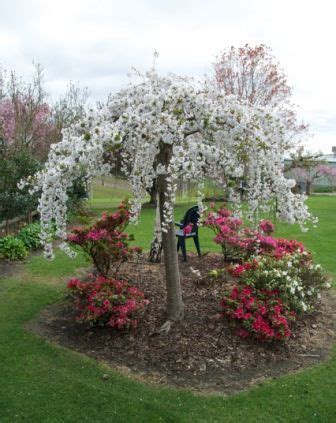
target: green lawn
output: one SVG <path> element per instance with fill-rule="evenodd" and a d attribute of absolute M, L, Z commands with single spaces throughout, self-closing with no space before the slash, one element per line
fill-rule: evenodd
<path fill-rule="evenodd" d="M 31 422 L 160 422 L 332 422 L 336 421 L 335 395 L 336 391 L 336 348 L 330 360 L 302 373 L 294 374 L 265 383 L 248 391 L 228 397 L 214 396 L 197 396 L 187 391 L 153 387 L 130 380 L 84 356 L 52 344 L 26 331 L 23 324 L 31 319 L 46 305 L 63 299 L 65 281 L 86 265 L 82 256 L 72 261 L 59 252 L 54 262 L 49 263 L 39 256 L 31 256 L 19 273 L 0 281 L 0 423 L 20 421 Z M 304 234 L 295 227 L 279 224 L 278 235 L 301 239 L 314 253 L 317 261 L 324 265 L 329 273 L 336 277 L 335 245 L 336 241 L 336 197 L 318 196 L 309 199 L 310 208 L 320 219 L 319 227 Z M 151 238 L 152 218 L 154 210 L 144 208 L 139 225 L 129 229 L 136 235 L 137 243 L 147 248 Z M 211 243 L 211 233 L 201 228 L 202 251 L 213 251 L 217 247 Z M 94 202 L 97 212 L 102 206 L 110 208 L 114 205 L 101 189 L 100 201 Z M 179 203 L 175 217 L 179 218 L 190 204 Z M 108 380 L 101 379 L 104 373 L 110 374 Z"/>

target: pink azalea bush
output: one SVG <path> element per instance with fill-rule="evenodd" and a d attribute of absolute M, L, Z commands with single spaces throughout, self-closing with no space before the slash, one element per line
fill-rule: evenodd
<path fill-rule="evenodd" d="M 91 259 L 99 274 L 97 276 L 89 275 L 89 281 L 83 282 L 76 278 L 69 280 L 68 287 L 75 311 L 78 313 L 77 318 L 80 322 L 86 322 L 92 325 L 107 326 L 121 330 L 128 329 L 136 329 L 138 318 L 148 303 L 142 291 L 129 285 L 127 281 L 108 277 L 109 273 L 113 270 L 115 276 L 121 264 L 142 251 L 139 247 L 130 247 L 128 242 L 134 239 L 124 232 L 129 222 L 130 214 L 127 201 L 119 206 L 117 211 L 109 214 L 103 213 L 102 218 L 89 227 L 80 227 L 74 228 L 67 238 L 69 243 L 85 252 L 87 256 Z"/>
<path fill-rule="evenodd" d="M 253 255 L 268 254 L 280 258 L 285 254 L 293 252 L 297 250 L 304 251 L 303 245 L 296 240 L 278 239 L 271 236 L 275 229 L 273 223 L 267 220 L 260 221 L 259 227 L 260 231 L 246 227 L 241 219 L 233 216 L 231 211 L 225 208 L 222 208 L 216 211 L 213 209 L 207 216 L 204 221 L 204 225 L 212 229 L 215 234 L 214 241 L 216 244 L 220 245 L 222 250 L 225 262 L 233 258 L 245 259 Z"/>
<path fill-rule="evenodd" d="M 208 214 L 203 222 L 205 226 L 210 228 L 215 234 L 214 242 L 221 246 L 225 261 L 231 256 L 238 252 L 248 249 L 248 246 L 245 242 L 245 237 L 242 229 L 243 221 L 238 218 L 233 216 L 231 211 L 224 208 L 222 208 L 217 211 L 213 211 Z"/>
<path fill-rule="evenodd" d="M 124 232 L 129 222 L 130 214 L 127 202 L 123 202 L 118 208 L 116 212 L 108 214 L 103 212 L 101 219 L 89 227 L 75 227 L 67 237 L 69 243 L 85 252 L 87 256 L 91 259 L 98 272 L 106 278 L 112 270 L 115 274 L 122 263 L 127 261 L 141 252 L 141 247 L 130 247 L 128 243 L 134 239 L 129 235 Z"/>
<path fill-rule="evenodd" d="M 72 299 L 74 308 L 77 313 L 77 320 L 80 322 L 85 322 L 91 325 L 105 326 L 121 330 L 134 329 L 137 327 L 139 318 L 143 312 L 149 301 L 144 298 L 144 293 L 137 288 L 129 286 L 128 282 L 99 276 L 93 277 L 91 274 L 91 279 L 87 282 L 82 282 L 78 279 L 74 278 L 70 280 L 67 286 Z"/>

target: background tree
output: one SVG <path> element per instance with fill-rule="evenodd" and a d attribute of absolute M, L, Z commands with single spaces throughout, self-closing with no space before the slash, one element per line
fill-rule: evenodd
<path fill-rule="evenodd" d="M 296 110 L 294 106 L 291 102 L 292 91 L 287 81 L 287 77 L 284 71 L 272 53 L 271 48 L 263 44 L 252 47 L 247 44 L 242 47 L 230 47 L 219 54 L 214 65 L 215 79 L 218 86 L 224 95 L 233 95 L 250 104 L 261 107 L 267 107 L 276 111 L 282 115 L 282 119 L 286 124 L 286 130 L 292 137 L 303 134 L 308 130 L 308 126 L 302 122 L 298 122 Z"/>
<path fill-rule="evenodd" d="M 46 96 L 42 88 L 42 69 L 37 65 L 33 82 L 25 85 L 13 72 L 7 77 L 1 76 L 0 123 L 0 195 L 1 199 L 0 220 L 6 219 L 6 232 L 8 228 L 8 220 L 21 214 L 28 213 L 35 209 L 37 204 L 37 196 L 31 196 L 27 190 L 19 190 L 17 186 L 20 179 L 34 174 L 40 168 L 42 159 L 46 157 L 46 152 L 49 148 L 49 140 L 53 129 L 50 109 L 46 102 Z"/>
<path fill-rule="evenodd" d="M 36 208 L 38 197 L 37 195 L 31 195 L 27 188 L 19 190 L 17 185 L 20 180 L 37 172 L 40 168 L 40 162 L 34 158 L 30 151 L 27 149 L 16 149 L 11 152 L 10 158 L 8 158 L 3 149 L 0 148 L 0 220 L 6 220 L 6 234 L 9 231 L 8 221 L 16 216 L 28 213 Z"/>
<path fill-rule="evenodd" d="M 17 185 L 21 179 L 34 175 L 46 160 L 50 149 L 50 145 L 61 140 L 62 131 L 66 126 L 70 126 L 83 117 L 86 92 L 71 84 L 66 94 L 53 106 L 47 103 L 48 97 L 43 87 L 43 74 L 41 66 L 37 64 L 32 82 L 27 83 L 17 77 L 14 72 L 8 73 L 2 72 L 0 76 L 0 202 L 0 220 L 6 219 L 7 224 L 9 219 L 36 210 L 38 197 L 30 195 L 27 189 L 19 190 Z M 78 189 L 72 192 L 75 199 L 78 194 Z M 76 189 L 82 183 L 82 179 L 76 183 Z"/>
<path fill-rule="evenodd" d="M 307 196 L 311 194 L 312 185 L 316 182 L 324 178 L 328 179 L 331 183 L 335 183 L 336 179 L 336 168 L 333 168 L 327 165 L 321 153 L 315 153 L 305 152 L 302 147 L 296 153 L 291 156 L 291 163 L 286 166 L 286 170 L 298 183 L 303 182 L 305 185 L 305 191 Z"/>
<path fill-rule="evenodd" d="M 291 89 L 288 84 L 286 75 L 273 56 L 270 48 L 262 44 L 253 48 L 247 44 L 243 47 L 231 47 L 225 50 L 218 56 L 214 67 L 216 80 L 218 85 L 225 95 L 234 95 L 241 99 L 247 100 L 251 104 L 264 107 L 267 106 L 275 107 L 288 101 L 291 95 Z"/>

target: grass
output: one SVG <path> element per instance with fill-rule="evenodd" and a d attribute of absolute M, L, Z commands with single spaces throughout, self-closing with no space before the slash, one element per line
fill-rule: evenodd
<path fill-rule="evenodd" d="M 197 396 L 188 391 L 154 387 L 133 381 L 84 356 L 45 341 L 25 329 L 24 324 L 36 316 L 40 309 L 64 298 L 64 281 L 73 275 L 87 263 L 81 255 L 72 261 L 58 251 L 54 262 L 46 262 L 41 256 L 31 256 L 19 273 L 0 281 L 0 423 L 19 421 L 34 422 L 224 422 L 336 422 L 335 394 L 336 390 L 336 348 L 331 359 L 306 371 L 282 377 L 276 380 L 266 382 L 245 392 L 227 397 L 215 396 Z M 310 208 L 320 219 L 319 227 L 306 233 L 301 233 L 297 227 L 279 224 L 278 235 L 301 239 L 315 254 L 316 258 L 332 275 L 336 276 L 336 262 L 334 258 L 336 235 L 335 211 L 336 207 L 336 197 L 324 196 L 315 196 L 309 199 Z M 144 209 L 139 225 L 129 229 L 136 235 L 137 243 L 147 248 L 151 238 L 152 219 L 154 214 L 153 209 Z M 211 233 L 202 228 L 200 234 L 203 251 L 212 251 L 217 248 L 211 241 Z M 179 203 L 176 210 L 176 218 L 181 217 L 190 203 Z M 100 203 L 96 210 L 104 203 L 112 207 L 104 193 L 100 191 Z M 102 374 L 109 374 L 108 380 L 103 380 Z"/>

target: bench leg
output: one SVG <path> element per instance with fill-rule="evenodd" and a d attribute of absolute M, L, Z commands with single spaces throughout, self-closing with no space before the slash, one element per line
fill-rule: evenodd
<path fill-rule="evenodd" d="M 198 256 L 201 257 L 201 253 L 199 241 L 198 235 L 197 234 L 194 238 L 194 242 L 197 250 Z"/>
<path fill-rule="evenodd" d="M 177 247 L 177 251 L 179 251 L 180 247 L 181 249 L 183 257 L 183 261 L 187 261 L 186 247 L 185 238 L 183 237 L 178 237 Z"/>

